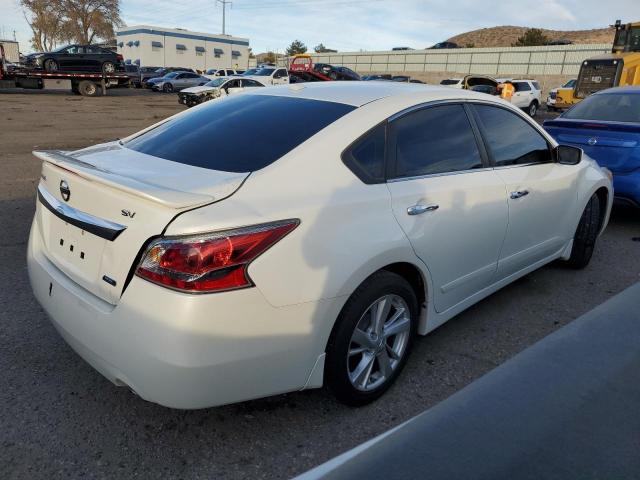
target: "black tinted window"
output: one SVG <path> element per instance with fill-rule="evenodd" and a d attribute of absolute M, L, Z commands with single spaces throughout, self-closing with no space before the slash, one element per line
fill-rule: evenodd
<path fill-rule="evenodd" d="M 346 104 L 277 96 L 236 95 L 228 98 L 221 102 L 213 102 L 172 119 L 126 143 L 126 147 L 136 151 L 184 164 L 215 170 L 234 172 L 248 172 L 258 170 L 272 163 L 324 128 L 355 108 Z M 277 128 L 273 127 L 277 120 Z"/>
<path fill-rule="evenodd" d="M 395 177 L 406 177 L 460 171 L 482 167 L 482 161 L 472 129 L 463 107 L 459 105 L 450 105 L 424 109 L 407 115 L 391 123 L 392 145 L 395 145 Z"/>
<path fill-rule="evenodd" d="M 497 166 L 551 162 L 551 156 L 548 144 L 541 134 L 528 123 L 517 115 L 502 108 L 480 105 L 476 105 L 475 108 L 482 124 L 487 144 Z"/>
<path fill-rule="evenodd" d="M 346 165 L 365 183 L 369 184 L 381 182 L 385 180 L 385 174 L 384 169 L 385 163 L 386 123 L 375 128 L 353 144 L 350 148 L 345 151 L 342 158 Z"/>

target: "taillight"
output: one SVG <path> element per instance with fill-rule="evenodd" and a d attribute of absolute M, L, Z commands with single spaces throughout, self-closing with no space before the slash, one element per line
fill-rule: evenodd
<path fill-rule="evenodd" d="M 124 61 L 124 57 L 120 54 L 117 54 L 116 56 L 117 60 L 121 62 Z"/>
<path fill-rule="evenodd" d="M 179 290 L 193 292 L 209 292 L 224 291 L 254 286 L 247 272 L 248 264 L 294 229 L 299 225 L 299 220 L 285 220 L 277 222 L 190 236 L 161 238 L 151 242 L 136 270 L 137 275 L 160 285 Z"/>

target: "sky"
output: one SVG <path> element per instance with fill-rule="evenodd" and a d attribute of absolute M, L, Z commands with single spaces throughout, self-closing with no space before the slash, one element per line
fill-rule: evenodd
<path fill-rule="evenodd" d="M 602 0 L 511 0 L 507 2 L 481 2 L 474 0 L 234 0 L 227 8 L 226 34 L 248 38 L 255 54 L 269 50 L 282 52 L 295 39 L 301 39 L 310 50 L 319 43 L 338 51 L 386 50 L 399 46 L 417 48 L 424 48 L 457 34 L 480 28 L 503 25 L 512 25 L 567 30 L 602 28 L 620 18 L 623 22 L 640 21 L 640 0 L 619 0 L 610 3 Z M 165 27 L 176 27 L 208 33 L 220 33 L 222 29 L 222 6 L 215 0 L 121 0 L 122 17 L 127 25 L 144 24 Z M 23 52 L 30 52 L 30 31 L 17 0 L 0 0 L 0 38 L 12 39 L 14 30 Z"/>

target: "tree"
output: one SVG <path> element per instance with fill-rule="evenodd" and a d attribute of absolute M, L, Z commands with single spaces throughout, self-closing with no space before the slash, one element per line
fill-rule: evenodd
<path fill-rule="evenodd" d="M 56 47 L 62 36 L 62 27 L 63 21 L 60 15 L 60 2 L 56 0 L 20 0 L 24 16 L 32 31 L 31 46 L 37 51 L 49 51 Z"/>
<path fill-rule="evenodd" d="M 270 51 L 269 51 L 264 54 L 263 54 L 262 58 L 261 63 L 275 63 L 276 61 L 276 56 L 274 52 Z"/>
<path fill-rule="evenodd" d="M 326 53 L 337 52 L 337 50 L 330 49 L 325 47 L 321 42 L 320 44 L 314 47 L 314 51 L 317 53 Z"/>
<path fill-rule="evenodd" d="M 89 44 L 98 39 L 106 40 L 115 37 L 114 28 L 123 24 L 120 15 L 119 0 L 20 0 L 25 17 L 31 28 L 33 34 L 31 42 L 34 49 L 42 51 L 49 51 L 59 43 L 70 42 Z"/>
<path fill-rule="evenodd" d="M 518 47 L 522 46 L 541 46 L 546 44 L 550 39 L 545 35 L 541 29 L 533 28 L 526 31 L 523 36 L 519 37 L 515 43 L 511 45 Z"/>
<path fill-rule="evenodd" d="M 287 56 L 292 56 L 298 54 L 306 53 L 307 52 L 307 48 L 305 44 L 301 41 L 299 40 L 295 40 L 287 47 L 286 52 Z"/>
<path fill-rule="evenodd" d="M 96 38 L 105 39 L 111 38 L 115 36 L 114 28 L 123 24 L 120 15 L 120 9 L 119 0 L 59 0 L 62 5 L 62 10 L 64 17 L 63 30 L 63 34 L 68 40 L 79 43 L 86 44 L 92 43 Z"/>

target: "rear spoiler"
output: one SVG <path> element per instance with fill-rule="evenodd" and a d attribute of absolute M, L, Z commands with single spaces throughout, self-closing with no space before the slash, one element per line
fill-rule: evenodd
<path fill-rule="evenodd" d="M 179 209 L 200 206 L 214 201 L 214 197 L 209 195 L 179 191 L 110 172 L 78 159 L 67 152 L 53 150 L 51 151 L 33 151 L 33 155 L 42 160 L 57 167 L 91 181 L 96 182 L 127 193 L 131 195 L 143 198 L 170 208 Z"/>

